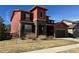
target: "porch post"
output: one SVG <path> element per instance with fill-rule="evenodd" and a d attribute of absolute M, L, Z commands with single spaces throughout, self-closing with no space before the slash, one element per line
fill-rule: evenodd
<path fill-rule="evenodd" d="M 19 39 L 21 36 L 21 31 L 20 33 L 21 29 L 21 24 L 19 22 Z"/>
<path fill-rule="evenodd" d="M 54 38 L 56 38 L 55 29 L 54 31 Z"/>
<path fill-rule="evenodd" d="M 18 30 L 18 34 L 19 38 L 17 39 L 16 40 L 17 45 L 19 42 L 20 44 L 21 34 L 21 24 L 19 22 Z"/>
<path fill-rule="evenodd" d="M 38 26 L 37 21 L 34 21 L 35 27 L 35 37 L 38 37 Z"/>

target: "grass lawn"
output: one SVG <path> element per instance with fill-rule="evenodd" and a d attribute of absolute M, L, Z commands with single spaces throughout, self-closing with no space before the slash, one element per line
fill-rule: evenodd
<path fill-rule="evenodd" d="M 79 42 L 76 42 L 68 40 L 55 39 L 49 40 L 30 40 L 32 39 L 24 40 L 20 40 L 18 44 L 16 39 L 13 39 L 11 40 L 0 41 L 0 52 L 5 52 L 3 53 L 7 52 L 12 53 L 17 52 L 17 53 L 21 52 L 25 52 L 35 50 L 43 49 L 55 47 L 60 46 L 73 44 L 77 44 Z"/>

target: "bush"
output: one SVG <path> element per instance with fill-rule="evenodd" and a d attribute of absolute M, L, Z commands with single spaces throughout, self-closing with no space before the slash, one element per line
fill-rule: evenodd
<path fill-rule="evenodd" d="M 38 39 L 45 40 L 47 39 L 47 36 L 45 35 L 40 35 L 39 34 Z"/>
<path fill-rule="evenodd" d="M 28 33 L 28 35 L 27 33 L 25 37 L 28 39 L 32 39 L 35 40 L 36 38 L 35 34 L 33 33 Z"/>
<path fill-rule="evenodd" d="M 49 41 L 50 40 L 54 38 L 53 36 L 48 36 Z"/>
<path fill-rule="evenodd" d="M 9 34 L 11 33 L 3 33 L 5 34 L 0 37 L 1 39 L 0 40 L 9 40 L 13 37 Z"/>

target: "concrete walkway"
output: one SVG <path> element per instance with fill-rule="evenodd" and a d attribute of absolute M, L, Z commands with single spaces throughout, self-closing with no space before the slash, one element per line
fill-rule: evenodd
<path fill-rule="evenodd" d="M 55 38 L 58 39 L 63 39 L 61 40 L 65 39 L 63 40 L 69 40 L 79 42 L 79 38 Z"/>
<path fill-rule="evenodd" d="M 74 45 L 70 45 L 58 47 L 50 48 L 46 49 L 38 50 L 27 52 L 28 53 L 54 53 L 63 51 L 75 48 L 79 48 L 79 44 L 72 44 Z"/>

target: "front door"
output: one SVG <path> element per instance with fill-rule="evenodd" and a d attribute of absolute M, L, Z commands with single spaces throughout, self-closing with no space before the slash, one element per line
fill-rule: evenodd
<path fill-rule="evenodd" d="M 38 29 L 39 27 L 39 33 L 37 34 L 42 35 L 43 35 L 44 30 L 44 26 L 43 25 L 39 25 Z"/>

